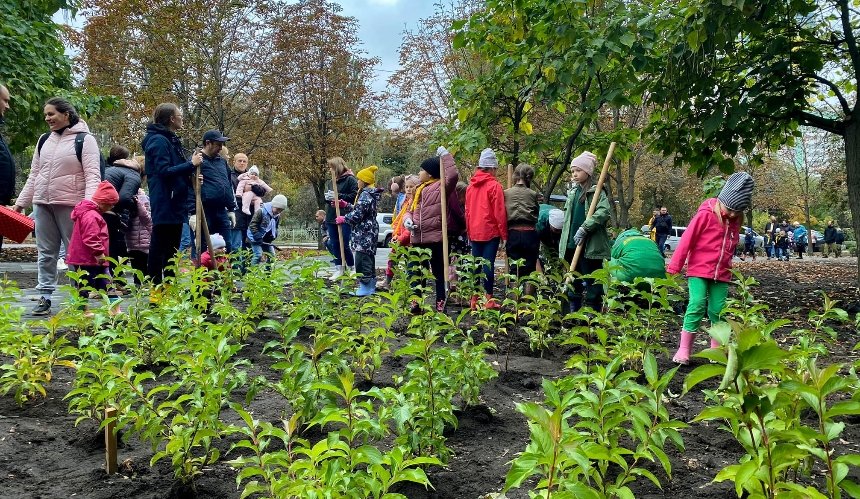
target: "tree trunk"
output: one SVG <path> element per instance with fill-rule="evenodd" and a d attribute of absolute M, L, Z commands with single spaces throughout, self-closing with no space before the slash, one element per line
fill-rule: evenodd
<path fill-rule="evenodd" d="M 846 160 L 847 188 L 855 241 L 857 241 L 860 230 L 860 120 L 851 120 L 846 124 L 844 137 Z M 860 286 L 860 251 L 860 247 L 857 247 L 856 251 L 858 272 L 858 286 Z"/>

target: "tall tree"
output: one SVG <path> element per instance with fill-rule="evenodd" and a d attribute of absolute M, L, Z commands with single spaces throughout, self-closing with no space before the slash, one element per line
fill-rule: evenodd
<path fill-rule="evenodd" d="M 860 78 L 860 49 L 856 40 L 860 26 L 860 11 L 848 0 L 696 0 L 682 3 L 659 3 L 663 49 L 654 52 L 662 54 L 666 69 L 657 85 L 652 86 L 652 99 L 665 105 L 662 112 L 655 114 L 652 129 L 657 139 L 656 145 L 666 154 L 677 153 L 678 160 L 688 162 L 701 172 L 715 166 L 726 172 L 734 168 L 733 158 L 741 149 L 754 156 L 764 154 L 757 146 L 762 143 L 769 147 L 794 143 L 800 125 L 810 126 L 841 137 L 845 145 L 846 177 L 854 231 L 860 234 L 860 123 L 856 93 Z"/>
<path fill-rule="evenodd" d="M 274 81 L 271 53 L 276 24 L 280 18 L 279 3 L 268 0 L 202 0 L 141 2 L 137 0 L 84 0 L 83 7 L 86 22 L 82 31 L 75 39 L 80 51 L 80 65 L 88 87 L 122 98 L 122 113 L 104 117 L 103 123 L 115 140 L 134 146 L 139 140 L 153 108 L 160 102 L 174 101 L 185 111 L 187 136 L 196 142 L 204 130 L 215 127 L 231 137 L 231 145 L 238 150 L 252 152 L 261 145 L 260 138 L 276 118 L 270 83 Z"/>
<path fill-rule="evenodd" d="M 7 115 L 9 144 L 11 151 L 18 153 L 36 142 L 38 136 L 46 131 L 42 110 L 44 102 L 52 96 L 61 95 L 70 98 L 84 116 L 91 115 L 102 107 L 110 105 L 110 100 L 93 96 L 74 88 L 70 60 L 65 54 L 63 42 L 63 28 L 52 20 L 53 15 L 62 10 L 74 8 L 77 2 L 70 0 L 36 1 L 28 0 L 4 0 L 0 5 L 0 17 L 3 25 L 0 29 L 0 82 L 8 86 L 11 94 L 11 109 Z"/>
<path fill-rule="evenodd" d="M 485 61 L 469 50 L 453 48 L 451 27 L 454 22 L 467 18 L 483 6 L 483 0 L 454 0 L 449 3 L 438 3 L 432 16 L 418 21 L 418 27 L 403 32 L 399 55 L 400 66 L 387 81 L 391 89 L 386 98 L 393 111 L 400 119 L 404 128 L 412 134 L 430 136 L 437 127 L 453 120 L 457 111 L 450 108 L 451 94 L 450 83 L 456 79 L 475 81 L 488 69 Z"/>
<path fill-rule="evenodd" d="M 279 93 L 276 97 L 279 118 L 273 128 L 271 136 L 284 138 L 275 151 L 277 164 L 282 165 L 293 179 L 311 183 L 320 206 L 324 204 L 324 183 L 330 177 L 326 162 L 327 157 L 341 156 L 347 159 L 358 155 L 366 136 L 372 132 L 379 101 L 368 86 L 378 59 L 366 57 L 360 47 L 357 31 L 358 26 L 355 18 L 343 16 L 339 5 L 325 0 L 302 0 L 286 7 L 283 19 L 278 25 L 273 48 L 273 65 L 278 68 Z"/>
<path fill-rule="evenodd" d="M 602 149 L 613 137 L 614 132 L 593 135 L 591 127 L 605 106 L 618 107 L 643 104 L 643 69 L 657 38 L 650 13 L 650 6 L 637 1 L 608 0 L 600 2 L 584 2 L 572 0 L 537 0 L 513 3 L 503 0 L 487 0 L 485 9 L 473 15 L 467 23 L 455 23 L 455 47 L 465 46 L 490 61 L 493 71 L 476 82 L 455 82 L 453 92 L 459 117 L 451 133 L 465 149 L 482 148 L 481 140 L 498 142 L 515 162 L 523 149 L 546 161 L 542 174 L 546 179 L 544 194 L 549 195 L 563 176 L 575 152 L 581 148 Z M 623 148 L 618 154 L 627 155 Z"/>

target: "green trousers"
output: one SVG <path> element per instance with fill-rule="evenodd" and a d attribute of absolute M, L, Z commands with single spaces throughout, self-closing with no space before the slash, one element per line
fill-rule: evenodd
<path fill-rule="evenodd" d="M 689 300 L 683 323 L 683 329 L 688 332 L 696 333 L 706 312 L 712 325 L 720 321 L 721 314 L 728 294 L 728 283 L 697 277 L 690 277 L 688 280 Z"/>

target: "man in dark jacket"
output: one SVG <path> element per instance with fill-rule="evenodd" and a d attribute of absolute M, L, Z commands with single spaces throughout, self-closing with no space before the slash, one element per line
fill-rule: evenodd
<path fill-rule="evenodd" d="M 832 252 L 835 258 L 837 256 L 836 247 L 837 230 L 834 224 L 834 220 L 830 220 L 824 232 L 824 240 L 825 246 L 823 254 L 824 258 L 828 258 L 829 254 Z"/>
<path fill-rule="evenodd" d="M 671 232 L 673 221 L 671 215 L 668 214 L 668 209 L 664 206 L 660 208 L 660 213 L 655 218 L 652 227 L 656 234 L 656 243 L 661 254 L 665 259 L 665 251 L 666 241 Z"/>
<path fill-rule="evenodd" d="M 11 204 L 15 191 L 16 170 L 11 151 L 0 133 L 0 205 L 7 206 Z M 0 127 L 5 123 L 4 118 L 5 112 L 10 108 L 10 94 L 8 90 L 4 85 L 0 84 Z M 0 234 L 0 251 L 2 251 L 2 246 L 3 238 Z"/>
<path fill-rule="evenodd" d="M 248 226 L 250 220 L 250 216 L 244 214 L 240 208 L 235 211 L 236 219 L 236 223 L 235 228 L 231 229 L 229 241 L 234 252 L 240 249 L 250 249 L 250 245 L 245 236 Z M 230 180 L 232 189 L 235 194 L 239 181 L 238 177 L 247 170 L 249 164 L 249 160 L 247 155 L 243 153 L 236 153 L 233 158 L 233 166 L 230 172 Z M 237 207 L 241 207 L 241 197 L 235 196 Z"/>
<path fill-rule="evenodd" d="M 236 225 L 236 214 L 237 206 L 234 189 L 231 182 L 229 168 L 226 161 L 220 154 L 224 144 L 230 139 L 217 130 L 209 130 L 203 134 L 203 158 L 200 173 L 203 178 L 200 188 L 201 201 L 208 229 L 210 234 L 228 234 Z M 196 226 L 196 206 L 193 188 L 188 195 L 189 203 L 188 212 L 192 214 L 189 218 L 189 225 L 193 230 Z M 226 239 L 227 252 L 233 252 L 232 240 Z M 204 252 L 207 242 L 202 240 L 203 248 L 199 249 L 200 253 Z"/>
<path fill-rule="evenodd" d="M 161 283 L 165 274 L 173 274 L 165 271 L 169 266 L 169 261 L 177 254 L 180 243 L 183 223 L 188 219 L 187 198 L 191 185 L 190 174 L 194 166 L 201 164 L 203 159 L 200 151 L 195 151 L 190 162 L 186 158 L 180 140 L 176 133 L 183 125 L 183 112 L 173 103 L 161 103 L 154 110 L 153 121 L 147 127 L 147 133 L 142 142 L 142 146 L 145 156 L 145 167 L 148 183 L 153 225 L 148 264 L 148 274 L 156 285 Z"/>

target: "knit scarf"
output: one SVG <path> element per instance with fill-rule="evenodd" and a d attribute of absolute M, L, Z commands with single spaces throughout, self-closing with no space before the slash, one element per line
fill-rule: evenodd
<path fill-rule="evenodd" d="M 411 210 L 409 211 L 414 211 L 418 206 L 419 199 L 422 192 L 425 187 L 439 181 L 439 179 L 432 179 L 419 185 L 416 190 L 411 204 Z"/>
<path fill-rule="evenodd" d="M 407 211 L 409 211 L 409 206 L 412 201 L 410 198 L 406 198 L 402 204 L 400 210 L 396 215 L 392 223 L 392 233 L 395 237 L 399 234 L 399 230 L 402 224 L 404 218 Z"/>

